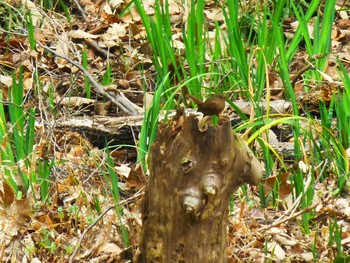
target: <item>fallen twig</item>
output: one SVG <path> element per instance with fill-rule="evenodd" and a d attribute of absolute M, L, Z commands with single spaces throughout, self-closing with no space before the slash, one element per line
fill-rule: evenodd
<path fill-rule="evenodd" d="M 257 229 L 256 232 L 259 233 L 280 225 L 291 220 L 296 218 L 301 215 L 311 211 L 319 205 L 319 203 L 316 203 L 302 210 L 295 213 L 288 217 L 284 218 L 285 219 L 275 221 L 275 223 Z M 329 196 L 322 202 L 327 202 L 330 200 L 331 196 Z"/>
<path fill-rule="evenodd" d="M 299 196 L 288 210 L 278 219 L 272 224 L 267 226 L 262 227 L 257 229 L 257 233 L 260 233 L 267 230 L 282 224 L 296 218 L 301 215 L 310 211 L 317 207 L 319 203 L 314 204 L 298 212 L 294 213 L 293 213 L 288 217 L 284 218 L 284 216 L 293 210 L 294 212 L 300 203 L 303 194 L 300 194 Z M 321 171 L 319 175 L 314 182 L 315 185 L 318 182 L 322 175 L 328 163 L 328 162 L 327 158 L 324 163 Z M 306 190 L 309 186 L 311 182 L 311 175 L 309 175 L 309 179 L 307 183 L 305 184 L 305 188 Z M 331 196 L 329 196 L 322 202 L 328 202 Z"/>
<path fill-rule="evenodd" d="M 122 201 L 121 200 L 118 204 L 109 206 L 109 207 L 96 218 L 83 232 L 80 237 L 75 247 L 74 251 L 69 259 L 69 263 L 73 263 L 74 260 L 79 249 L 84 238 L 88 232 L 88 231 L 92 229 L 105 214 L 109 211 L 114 208 L 118 205 L 121 205 L 129 202 L 139 196 L 143 194 L 144 187 L 135 194 L 131 197 Z"/>
<path fill-rule="evenodd" d="M 41 47 L 48 51 L 52 53 L 56 56 L 66 60 L 70 63 L 78 68 L 89 80 L 95 87 L 97 92 L 108 99 L 128 115 L 135 115 L 139 114 L 138 109 L 137 111 L 137 106 L 135 105 L 124 96 L 118 93 L 116 93 L 116 97 L 115 98 L 109 94 L 110 93 L 104 91 L 103 87 L 97 82 L 87 70 L 83 68 L 83 66 L 69 58 L 65 56 L 58 54 L 57 52 L 50 48 L 44 45 L 37 41 L 36 43 Z"/>
<path fill-rule="evenodd" d="M 87 18 L 85 13 L 83 9 L 78 1 L 79 0 L 73 0 L 73 1 L 81 14 L 84 20 L 86 21 L 86 17 Z"/>

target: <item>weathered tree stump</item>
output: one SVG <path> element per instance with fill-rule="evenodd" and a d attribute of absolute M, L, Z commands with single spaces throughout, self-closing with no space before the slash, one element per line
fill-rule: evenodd
<path fill-rule="evenodd" d="M 149 167 L 150 171 L 149 184 L 145 194 L 142 212 L 143 225 L 138 262 L 185 262 L 189 263 L 220 262 L 226 262 L 226 229 L 230 196 L 242 183 L 250 183 L 255 184 L 262 178 L 262 169 L 258 161 L 247 146 L 232 130 L 229 118 L 221 116 L 215 128 L 209 121 L 202 128 L 197 118 L 193 115 L 186 116 L 181 111 L 167 124 L 160 125 L 156 139 L 150 151 Z"/>

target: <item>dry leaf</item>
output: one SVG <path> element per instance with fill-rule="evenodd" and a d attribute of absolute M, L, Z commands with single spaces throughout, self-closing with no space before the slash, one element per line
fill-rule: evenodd
<path fill-rule="evenodd" d="M 125 176 L 123 177 L 128 178 L 129 176 L 129 174 L 131 170 L 130 166 L 129 168 L 128 165 L 124 164 L 121 165 L 116 167 L 115 166 L 115 171 L 120 175 Z"/>
<path fill-rule="evenodd" d="M 72 106 L 79 107 L 94 104 L 96 100 L 92 99 L 89 99 L 81 97 L 66 97 L 59 101 L 58 101 L 60 105 L 65 106 Z"/>
<path fill-rule="evenodd" d="M 7 87 L 11 87 L 12 85 L 12 78 L 13 77 L 9 76 L 0 75 L 0 83 L 6 86 Z"/>
<path fill-rule="evenodd" d="M 99 248 L 99 252 L 110 253 L 118 255 L 123 251 L 120 247 L 113 243 L 105 243 Z"/>
<path fill-rule="evenodd" d="M 99 36 L 91 34 L 81 30 L 73 30 L 69 32 L 68 31 L 68 35 L 70 38 L 77 39 L 83 39 L 88 38 L 93 39 L 97 39 Z"/>
<path fill-rule="evenodd" d="M 118 46 L 121 40 L 121 38 L 123 38 L 126 36 L 128 24 L 116 23 L 115 23 L 110 27 L 109 27 L 107 31 L 101 37 L 102 42 L 103 40 L 103 44 L 107 46 L 108 47 Z"/>
<path fill-rule="evenodd" d="M 22 0 L 22 5 L 30 11 L 31 15 L 32 22 L 35 28 L 35 26 L 37 26 L 38 21 L 42 19 L 44 17 L 41 14 L 40 10 L 32 1 L 28 0 Z"/>
<path fill-rule="evenodd" d="M 286 255 L 284 250 L 282 248 L 277 242 L 274 242 L 270 243 L 270 241 L 267 245 L 267 248 L 270 253 L 278 259 L 276 260 L 281 260 L 285 259 Z"/>
<path fill-rule="evenodd" d="M 13 190 L 9 184 L 5 181 L 3 181 L 3 191 L 0 190 L 0 196 L 3 202 L 6 206 L 10 206 L 13 202 L 15 197 Z"/>

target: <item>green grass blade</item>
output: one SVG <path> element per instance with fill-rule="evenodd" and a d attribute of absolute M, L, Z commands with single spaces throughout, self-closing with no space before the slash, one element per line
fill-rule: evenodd
<path fill-rule="evenodd" d="M 33 23 L 31 12 L 29 10 L 29 14 L 26 17 L 26 21 L 28 28 L 29 40 L 30 46 L 32 50 L 35 50 L 36 45 L 35 40 L 35 35 L 34 37 L 35 31 L 34 33 L 35 29 Z"/>
<path fill-rule="evenodd" d="M 24 148 L 25 144 L 24 143 L 24 117 L 23 104 L 22 106 L 23 100 L 23 81 L 21 72 L 20 71 L 18 85 L 14 74 L 13 72 L 12 79 L 12 86 L 9 92 L 9 99 L 10 103 L 8 107 L 9 108 L 9 112 L 11 123 L 13 127 L 13 136 L 16 149 L 16 159 L 19 160 L 24 159 L 26 156 Z"/>
<path fill-rule="evenodd" d="M 328 64 L 328 56 L 330 52 L 331 43 L 332 39 L 331 35 L 332 33 L 332 27 L 334 19 L 335 13 L 335 8 L 336 0 L 327 0 L 326 2 L 325 0 L 324 15 L 321 17 L 323 18 L 321 31 L 320 36 L 321 36 L 319 48 L 320 48 L 319 53 L 321 54 L 325 54 L 325 56 L 319 60 L 318 68 L 322 70 L 323 71 Z"/>
<path fill-rule="evenodd" d="M 91 97 L 91 92 L 90 81 L 88 77 L 86 76 L 84 76 L 84 86 L 85 88 L 86 98 L 90 99 Z M 84 45 L 84 48 L 82 54 L 82 65 L 85 70 L 88 70 L 88 59 L 86 47 Z"/>
<path fill-rule="evenodd" d="M 118 217 L 120 221 L 120 225 L 122 234 L 123 242 L 126 247 L 130 247 L 130 243 L 128 233 L 122 221 L 123 209 L 121 205 L 117 204 L 121 201 L 120 194 L 118 183 L 118 176 L 114 168 L 114 163 L 110 155 L 109 149 L 107 147 L 106 152 L 106 162 L 107 164 L 109 177 L 112 185 L 112 190 L 114 201 L 117 205 L 116 206 L 116 210 Z"/>
<path fill-rule="evenodd" d="M 40 197 L 42 202 L 45 202 L 49 196 L 49 191 L 51 179 L 50 181 L 50 174 L 51 166 L 48 160 L 43 159 L 39 158 L 38 160 L 37 158 L 38 172 L 38 177 L 40 184 Z"/>
<path fill-rule="evenodd" d="M 26 133 L 25 144 L 25 151 L 28 156 L 32 152 L 34 144 L 35 130 L 35 109 L 32 109 L 32 107 L 29 111 L 28 116 Z"/>
<path fill-rule="evenodd" d="M 289 45 L 288 49 L 285 55 L 286 62 L 290 63 L 298 49 L 300 42 L 302 38 L 302 34 L 303 30 L 302 27 L 298 27 L 292 40 Z M 313 17 L 314 13 L 319 6 L 320 0 L 312 0 L 306 13 L 303 20 L 306 21 L 308 21 Z"/>

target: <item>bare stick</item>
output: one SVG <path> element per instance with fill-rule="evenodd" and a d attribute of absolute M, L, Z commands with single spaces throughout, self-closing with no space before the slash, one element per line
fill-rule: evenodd
<path fill-rule="evenodd" d="M 117 93 L 115 98 L 108 93 L 104 91 L 102 86 L 98 83 L 97 82 L 87 70 L 83 68 L 83 66 L 69 58 L 65 56 L 58 54 L 57 52 L 50 48 L 44 45 L 37 41 L 36 43 L 43 48 L 48 51 L 52 53 L 56 56 L 66 60 L 70 63 L 78 68 L 89 80 L 95 87 L 97 92 L 108 99 L 114 104 L 127 114 L 130 115 L 135 115 L 139 114 L 134 104 L 127 99 L 126 97 L 121 95 Z"/>
<path fill-rule="evenodd" d="M 290 212 L 291 210 L 295 210 L 299 204 L 301 200 L 303 194 L 300 194 L 298 198 L 286 212 L 286 213 L 274 222 L 273 224 L 256 229 L 259 233 L 267 230 L 282 224 L 296 218 L 301 215 L 310 211 L 317 207 L 318 204 L 319 206 L 319 203 L 314 204 L 308 207 L 307 207 L 300 211 L 292 214 L 288 217 L 284 218 L 284 216 Z M 314 183 L 314 185 L 319 181 L 328 163 L 328 159 L 326 159 L 319 175 L 316 179 Z M 305 188 L 306 189 L 308 188 L 311 182 L 311 175 L 310 173 L 308 177 L 310 181 L 307 182 Z M 329 196 L 322 202 L 325 203 L 329 201 L 331 196 Z"/>
<path fill-rule="evenodd" d="M 316 203 L 300 211 L 295 213 L 288 217 L 281 220 L 279 220 L 274 223 L 270 225 L 265 226 L 257 229 L 256 231 L 259 233 L 260 233 L 267 230 L 282 224 L 296 218 L 301 215 L 311 211 L 319 205 L 319 203 Z M 331 196 L 328 196 L 323 202 L 325 203 L 329 201 L 331 198 Z"/>
<path fill-rule="evenodd" d="M 73 1 L 80 12 L 84 20 L 86 21 L 86 15 L 83 9 L 80 4 L 77 0 L 73 0 Z"/>
<path fill-rule="evenodd" d="M 88 231 L 92 229 L 105 214 L 109 211 L 114 208 L 118 205 L 121 205 L 129 202 L 139 196 L 143 194 L 144 187 L 131 197 L 118 203 L 119 204 L 109 206 L 106 210 L 102 213 L 85 229 L 79 239 L 75 247 L 74 251 L 69 259 L 69 263 L 73 263 L 74 260 L 79 249 L 84 238 L 88 232 Z"/>

